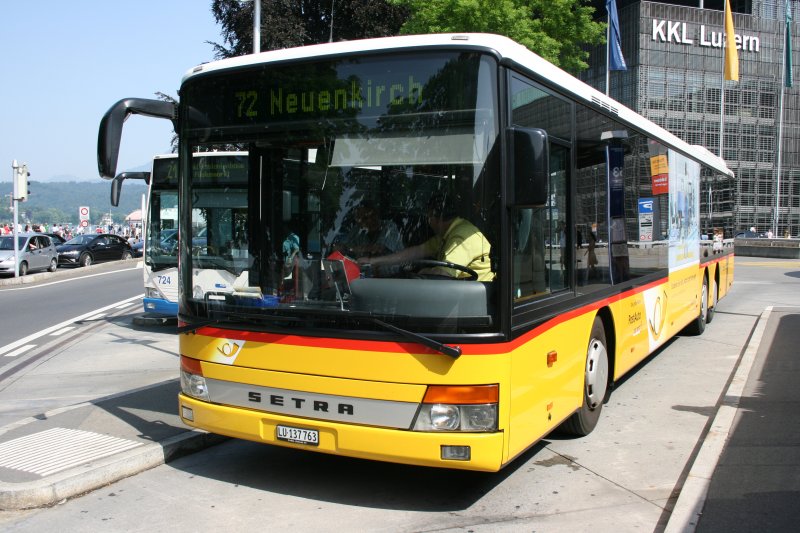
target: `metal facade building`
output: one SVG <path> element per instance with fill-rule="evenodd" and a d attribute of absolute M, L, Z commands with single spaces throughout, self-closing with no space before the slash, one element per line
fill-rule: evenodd
<path fill-rule="evenodd" d="M 733 180 L 705 180 L 701 196 L 701 211 L 704 216 L 710 213 L 713 223 L 702 229 L 709 232 L 713 226 L 724 228 L 726 237 L 732 237 L 735 232 L 755 226 L 761 233 L 773 228 L 776 208 L 778 212 L 777 236 L 800 236 L 800 77 L 795 66 L 794 88 L 784 88 L 784 0 L 731 0 L 735 31 L 739 45 L 739 81 L 724 81 L 723 157 L 737 177 Z M 609 95 L 692 144 L 702 145 L 717 155 L 720 147 L 720 116 L 723 60 L 723 0 L 656 2 L 617 0 L 623 53 L 628 67 L 626 71 L 611 71 Z M 590 67 L 580 77 L 603 92 L 606 84 L 606 50 L 604 45 L 591 50 Z M 793 10 L 792 38 L 794 65 L 800 60 L 800 32 L 797 21 L 800 17 L 800 0 L 790 0 Z M 783 112 L 781 170 L 778 186 L 777 159 L 781 98 L 783 94 Z M 598 16 L 605 16 L 605 1 L 594 1 Z"/>

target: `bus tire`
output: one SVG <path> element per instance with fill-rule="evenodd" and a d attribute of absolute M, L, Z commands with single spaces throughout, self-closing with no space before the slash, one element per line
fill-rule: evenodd
<path fill-rule="evenodd" d="M 708 314 L 708 277 L 704 275 L 700 298 L 700 310 L 698 316 L 687 325 L 684 331 L 690 335 L 700 335 L 704 332 Z"/>
<path fill-rule="evenodd" d="M 609 366 L 609 359 L 604 328 L 601 318 L 597 316 L 594 320 L 588 345 L 585 366 L 582 407 L 562 424 L 562 432 L 577 436 L 587 436 L 597 425 L 608 390 Z"/>
<path fill-rule="evenodd" d="M 719 284 L 715 282 L 713 292 L 712 298 L 712 302 L 707 311 L 706 324 L 711 323 L 713 319 L 716 306 L 718 302 L 719 296 Z"/>

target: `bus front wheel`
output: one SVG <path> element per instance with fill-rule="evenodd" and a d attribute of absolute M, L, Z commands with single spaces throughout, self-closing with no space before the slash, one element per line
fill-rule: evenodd
<path fill-rule="evenodd" d="M 609 363 L 605 332 L 602 320 L 598 315 L 594 320 L 588 345 L 585 368 L 583 395 L 583 403 L 579 410 L 564 422 L 561 429 L 566 433 L 578 436 L 585 436 L 592 432 L 598 422 L 608 389 Z"/>

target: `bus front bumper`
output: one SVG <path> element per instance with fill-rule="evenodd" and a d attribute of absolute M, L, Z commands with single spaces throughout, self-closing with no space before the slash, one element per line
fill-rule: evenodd
<path fill-rule="evenodd" d="M 164 299 L 151 298 L 143 297 L 144 312 L 153 313 L 166 316 L 177 317 L 178 311 L 178 303 L 169 301 Z"/>
<path fill-rule="evenodd" d="M 358 458 L 422 466 L 494 472 L 502 468 L 505 457 L 503 432 L 485 433 L 450 433 L 422 432 L 365 426 L 293 417 L 235 407 L 230 407 L 197 400 L 180 393 L 179 399 L 181 419 L 185 424 L 217 434 L 258 442 L 293 448 Z M 293 443 L 277 439 L 277 425 L 294 428 L 315 430 L 319 431 L 319 443 L 315 445 Z M 469 446 L 469 460 L 442 460 L 442 447 L 458 447 Z"/>

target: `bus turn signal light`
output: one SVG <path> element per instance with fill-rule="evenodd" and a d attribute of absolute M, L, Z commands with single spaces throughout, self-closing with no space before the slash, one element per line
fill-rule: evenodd
<path fill-rule="evenodd" d="M 482 404 L 497 403 L 499 398 L 498 385 L 495 384 L 491 385 L 459 386 L 429 386 L 422 403 L 430 404 L 434 403 L 455 404 Z"/>

